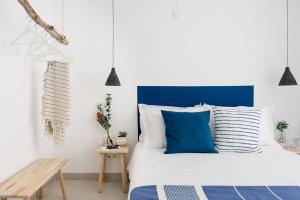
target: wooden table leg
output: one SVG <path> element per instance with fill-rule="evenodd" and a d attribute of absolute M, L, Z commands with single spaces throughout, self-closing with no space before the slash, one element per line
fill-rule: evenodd
<path fill-rule="evenodd" d="M 103 189 L 103 184 L 105 177 L 106 170 L 106 166 L 107 154 L 101 154 L 102 159 L 100 159 L 99 175 L 98 190 L 99 193 L 101 193 Z"/>
<path fill-rule="evenodd" d="M 103 175 L 102 180 L 104 183 L 106 180 L 106 163 L 108 155 L 106 154 L 104 154 L 105 160 L 104 158 L 103 168 L 103 172 L 102 177 Z"/>
<path fill-rule="evenodd" d="M 66 200 L 67 200 L 66 192 L 65 191 L 65 187 L 63 175 L 61 170 L 58 171 L 59 181 L 60 185 L 63 196 L 63 199 Z"/>
<path fill-rule="evenodd" d="M 125 154 L 119 154 L 120 164 L 121 173 L 122 183 L 122 189 L 125 194 L 127 192 L 126 183 L 126 173 L 125 158 Z"/>

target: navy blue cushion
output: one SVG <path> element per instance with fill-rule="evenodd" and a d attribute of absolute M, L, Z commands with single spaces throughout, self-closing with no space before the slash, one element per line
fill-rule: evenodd
<path fill-rule="evenodd" d="M 165 154 L 182 153 L 217 153 L 217 152 L 214 146 L 210 128 L 208 124 L 210 119 L 210 111 L 200 112 L 177 112 L 165 111 L 161 111 L 164 120 L 166 129 L 167 147 Z"/>

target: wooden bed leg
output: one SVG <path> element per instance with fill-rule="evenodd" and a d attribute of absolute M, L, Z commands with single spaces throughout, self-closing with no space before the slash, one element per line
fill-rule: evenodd
<path fill-rule="evenodd" d="M 67 200 L 66 192 L 65 191 L 65 187 L 63 175 L 61 170 L 58 171 L 59 181 L 60 185 L 63 196 L 63 199 L 66 200 Z"/>

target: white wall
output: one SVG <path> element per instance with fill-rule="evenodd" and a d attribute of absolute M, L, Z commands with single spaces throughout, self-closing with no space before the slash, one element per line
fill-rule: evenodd
<path fill-rule="evenodd" d="M 291 125 L 290 133 L 292 138 L 299 136 L 300 123 L 298 121 L 300 113 L 298 87 L 280 88 L 277 85 L 285 66 L 285 0 L 200 0 L 191 0 L 179 1 L 181 16 L 179 21 L 174 20 L 171 15 L 175 4 L 174 0 L 116 0 L 116 59 L 117 71 L 123 85 L 121 88 L 113 88 L 113 129 L 118 130 L 128 130 L 132 146 L 136 141 L 136 85 L 240 85 L 251 84 L 255 85 L 255 99 L 256 105 L 261 106 L 267 104 L 276 107 L 275 119 L 286 119 Z M 66 1 L 66 29 L 71 43 L 70 50 L 77 62 L 72 66 L 73 96 L 73 121 L 72 126 L 69 130 L 65 150 L 61 155 L 71 158 L 71 162 L 68 168 L 69 172 L 97 172 L 97 160 L 94 152 L 103 132 L 99 126 L 94 120 L 95 106 L 98 102 L 103 101 L 107 89 L 103 86 L 111 65 L 111 0 L 94 0 L 87 3 L 83 1 Z M 299 1 L 291 0 L 291 56 L 290 63 L 295 76 L 300 79 L 300 69 L 294 66 L 300 66 L 300 59 L 296 56 L 300 48 L 299 10 L 300 6 Z M 114 165 L 107 168 L 112 172 L 118 171 L 118 165 Z"/>
<path fill-rule="evenodd" d="M 33 112 L 32 112 L 35 106 L 32 96 L 34 92 L 33 87 L 30 80 L 32 76 L 32 71 L 29 66 L 20 60 L 17 60 L 18 56 L 11 49 L 0 47 L 1 61 L 0 87 L 1 95 L 0 136 L 0 157 L 1 161 L 0 174 L 0 182 L 5 178 L 11 175 L 32 161 L 35 157 L 36 142 L 34 135 L 34 128 L 36 121 Z M 1 26 L 0 24 L 1 30 L 3 30 Z"/>
<path fill-rule="evenodd" d="M 171 15 L 175 5 L 175 0 L 116 0 L 116 61 L 117 71 L 123 85 L 122 87 L 112 89 L 113 97 L 113 128 L 116 132 L 120 130 L 127 130 L 130 134 L 131 147 L 137 140 L 136 107 L 136 85 L 255 85 L 255 102 L 257 106 L 270 105 L 275 108 L 275 120 L 286 119 L 291 125 L 289 132 L 289 140 L 297 144 L 300 131 L 300 108 L 297 104 L 300 98 L 299 87 L 278 87 L 277 85 L 285 66 L 285 0 L 191 0 L 179 1 L 181 15 L 179 20 L 174 20 Z M 111 64 L 111 0 L 78 0 L 74 1 L 65 0 L 65 32 L 71 42 L 67 50 L 75 59 L 75 63 L 71 65 L 72 79 L 72 125 L 67 132 L 65 148 L 63 152 L 55 152 L 50 142 L 42 137 L 41 119 L 37 117 L 36 121 L 37 126 L 38 156 L 58 156 L 70 158 L 70 162 L 66 169 L 68 172 L 87 173 L 97 172 L 98 160 L 95 151 L 96 145 L 100 143 L 103 132 L 95 120 L 96 104 L 104 100 L 105 93 L 112 88 L 104 88 L 104 83 L 110 70 Z M 300 18 L 300 2 L 296 0 L 290 0 L 290 21 L 290 65 L 295 76 L 300 80 L 300 60 L 298 54 L 300 47 L 300 29 L 298 25 Z M 36 4 L 36 8 L 54 24 L 59 26 L 59 0 L 55 0 L 46 5 Z M 40 66 L 35 68 L 36 94 L 33 99 L 36 103 L 35 116 L 40 117 L 40 109 L 42 90 L 42 75 L 45 68 L 41 62 Z M 114 160 L 107 169 L 111 172 L 118 172 L 118 166 Z M 18 19 L 18 24 L 13 26 L 20 29 L 23 25 L 22 20 Z M 12 6 L 10 10 L 18 10 Z M 23 58 L 18 58 L 20 63 Z"/>
<path fill-rule="evenodd" d="M 34 130 L 37 118 L 33 112 L 36 108 L 34 96 L 36 91 L 36 87 L 31 80 L 34 75 L 34 70 L 30 63 L 25 60 L 20 52 L 12 48 L 9 44 L 9 40 L 12 39 L 12 35 L 18 35 L 23 29 L 19 29 L 17 32 L 18 27 L 13 25 L 19 17 L 22 22 L 25 16 L 23 15 L 13 14 L 13 11 L 18 10 L 14 8 L 16 3 L 12 1 L 0 1 L 0 60 L 1 62 L 0 67 L 1 71 L 0 76 L 1 105 L 0 124 L 0 182 L 17 171 L 25 166 L 35 158 L 37 143 Z"/>

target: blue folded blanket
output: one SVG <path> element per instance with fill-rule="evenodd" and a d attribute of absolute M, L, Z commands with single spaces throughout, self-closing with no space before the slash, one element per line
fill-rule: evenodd
<path fill-rule="evenodd" d="M 162 195 L 165 199 L 160 199 L 161 194 L 159 194 L 157 186 L 151 185 L 153 186 L 143 186 L 135 188 L 131 191 L 130 200 L 206 200 L 204 199 L 211 200 L 300 200 L 300 186 L 203 186 L 198 189 L 194 186 L 176 185 L 164 185 L 160 191 L 164 193 Z"/>

